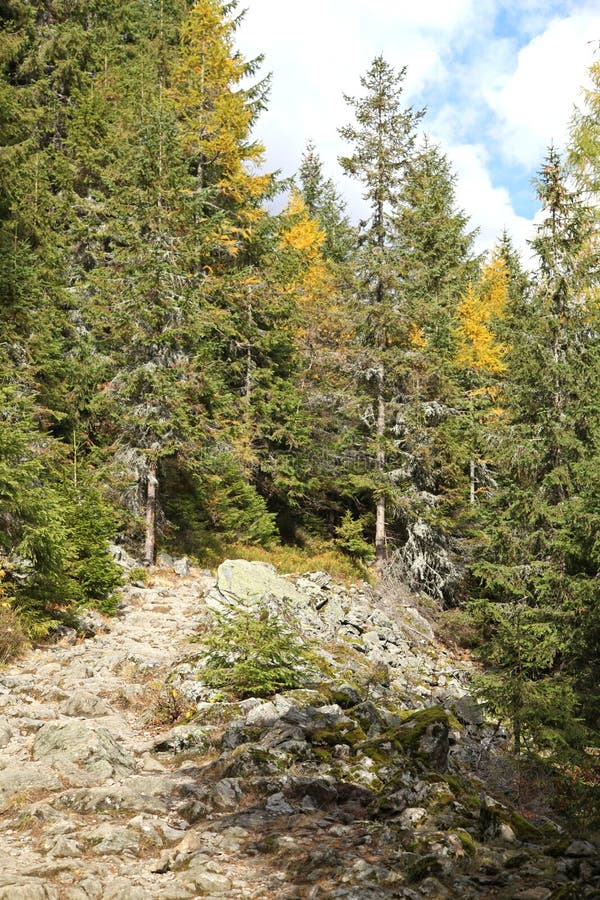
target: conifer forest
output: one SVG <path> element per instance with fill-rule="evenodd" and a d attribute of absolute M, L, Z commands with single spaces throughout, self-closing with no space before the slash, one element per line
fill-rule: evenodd
<path fill-rule="evenodd" d="M 346 118 L 335 124 L 346 148 L 339 165 L 362 193 L 369 214 L 357 224 L 311 141 L 292 180 L 266 170 L 254 126 L 269 103 L 270 79 L 261 59 L 244 59 L 235 46 L 243 11 L 234 0 L 0 0 L 0 664 L 70 627 L 83 610 L 117 614 L 124 575 L 114 558 L 116 545 L 138 560 L 137 577 L 143 579 L 162 553 L 186 557 L 204 571 L 230 557 L 272 561 L 284 570 L 331 569 L 343 581 L 399 583 L 439 619 L 438 634 L 477 661 L 477 693 L 489 716 L 507 729 L 513 758 L 530 758 L 576 784 L 599 825 L 600 672 L 600 58 L 590 70 L 590 87 L 572 118 L 567 152 L 550 147 L 539 163 L 535 188 L 542 210 L 531 245 L 535 266 L 526 268 L 507 230 L 486 253 L 477 252 L 469 212 L 456 203 L 455 174 L 443 149 L 427 136 L 427 111 L 405 103 L 405 68 L 377 55 L 362 76 L 360 93 L 345 98 Z M 225 640 L 240 642 L 253 626 L 248 622 Z"/>

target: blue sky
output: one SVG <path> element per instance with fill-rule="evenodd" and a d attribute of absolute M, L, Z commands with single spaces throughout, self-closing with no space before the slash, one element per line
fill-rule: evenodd
<path fill-rule="evenodd" d="M 266 166 L 294 174 L 308 140 L 315 141 L 327 174 L 334 178 L 356 217 L 361 210 L 360 187 L 343 176 L 336 160 L 346 149 L 336 130 L 352 118 L 342 94 L 360 94 L 359 79 L 379 52 L 398 70 L 406 64 L 405 96 L 407 104 L 429 109 L 422 126 L 447 152 L 457 177 L 457 200 L 479 230 L 478 249 L 488 249 L 505 226 L 525 253 L 537 209 L 532 181 L 549 143 L 564 147 L 574 104 L 579 103 L 589 66 L 600 45 L 600 0 L 347 0 L 242 0 L 247 12 L 236 42 L 246 57 L 265 54 L 264 70 L 273 74 L 270 106 L 257 125 L 256 134 L 267 145 Z"/>

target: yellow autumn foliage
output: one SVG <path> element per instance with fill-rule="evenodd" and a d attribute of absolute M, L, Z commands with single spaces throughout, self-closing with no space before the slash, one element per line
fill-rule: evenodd
<path fill-rule="evenodd" d="M 494 256 L 484 269 L 479 283 L 475 285 L 470 283 L 458 306 L 458 326 L 457 330 L 458 348 L 455 362 L 459 368 L 471 370 L 479 373 L 500 374 L 506 369 L 504 360 L 508 347 L 497 339 L 493 324 L 502 318 L 508 299 L 508 271 L 502 257 Z"/>

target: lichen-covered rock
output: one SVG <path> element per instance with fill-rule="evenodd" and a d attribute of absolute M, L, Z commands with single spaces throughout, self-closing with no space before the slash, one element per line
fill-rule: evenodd
<path fill-rule="evenodd" d="M 66 700 L 60 704 L 59 709 L 63 715 L 72 717 L 93 718 L 106 716 L 111 714 L 112 710 L 110 706 L 105 700 L 90 692 L 85 690 L 77 690 Z"/>
<path fill-rule="evenodd" d="M 46 766 L 32 763 L 24 763 L 9 766 L 0 771 L 0 811 L 6 809 L 14 798 L 22 793 L 57 790 L 62 786 L 58 777 L 57 772 Z"/>
<path fill-rule="evenodd" d="M 232 607 L 243 606 L 252 607 L 268 596 L 281 600 L 288 600 L 303 606 L 303 597 L 291 582 L 280 576 L 275 568 L 267 563 L 251 562 L 244 560 L 227 560 L 218 567 L 216 584 L 206 597 L 206 606 L 220 613 Z"/>
<path fill-rule="evenodd" d="M 34 760 L 45 760 L 59 770 L 72 764 L 77 764 L 98 777 L 108 777 L 115 774 L 131 773 L 135 768 L 135 760 L 120 745 L 110 731 L 104 728 L 92 728 L 81 722 L 69 722 L 64 724 L 46 724 L 39 730 L 33 743 L 32 754 Z"/>

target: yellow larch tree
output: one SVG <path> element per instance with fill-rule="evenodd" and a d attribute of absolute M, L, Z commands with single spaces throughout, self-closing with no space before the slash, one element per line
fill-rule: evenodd
<path fill-rule="evenodd" d="M 498 415 L 497 400 L 499 379 L 506 369 L 505 357 L 509 347 L 498 338 L 497 327 L 505 314 L 509 298 L 509 274 L 505 261 L 499 253 L 494 253 L 484 268 L 477 284 L 470 283 L 460 300 L 457 312 L 458 325 L 456 330 L 457 350 L 455 360 L 456 367 L 465 377 L 469 412 L 469 492 L 471 505 L 475 502 L 477 482 L 477 466 L 485 466 L 486 460 L 477 458 L 480 426 L 488 417 Z"/>

